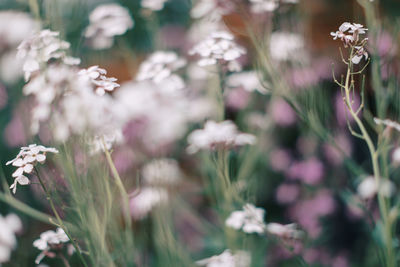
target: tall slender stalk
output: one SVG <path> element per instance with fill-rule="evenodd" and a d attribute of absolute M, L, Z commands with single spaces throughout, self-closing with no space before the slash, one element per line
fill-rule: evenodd
<path fill-rule="evenodd" d="M 378 188 L 381 183 L 381 177 L 379 164 L 378 153 L 376 148 L 366 128 L 363 123 L 358 116 L 357 112 L 354 111 L 352 105 L 352 99 L 350 93 L 353 81 L 352 80 L 352 63 L 351 59 L 353 56 L 353 49 L 351 49 L 348 65 L 345 83 L 343 88 L 345 93 L 345 98 L 344 96 L 345 103 L 350 114 L 356 123 L 358 127 L 361 132 L 361 135 L 352 132 L 352 134 L 356 135 L 365 141 L 368 147 L 370 153 L 372 164 L 374 177 Z M 388 204 L 384 196 L 380 190 L 378 190 L 378 202 L 384 228 L 385 233 L 386 259 L 386 265 L 389 267 L 394 267 L 395 265 L 394 252 L 393 252 L 391 223 L 389 219 Z"/>

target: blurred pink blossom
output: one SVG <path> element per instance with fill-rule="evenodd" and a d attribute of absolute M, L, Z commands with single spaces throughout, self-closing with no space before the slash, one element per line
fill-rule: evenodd
<path fill-rule="evenodd" d="M 293 163 L 289 169 L 287 175 L 292 179 L 298 179 L 307 184 L 314 185 L 320 183 L 323 177 L 324 173 L 324 167 L 321 161 L 320 161 L 316 158 L 311 158 L 305 161 Z"/>
<path fill-rule="evenodd" d="M 9 147 L 15 147 L 19 146 L 26 145 L 27 141 L 27 137 L 25 133 L 25 130 L 21 115 L 17 113 L 15 113 L 12 118 L 12 119 L 8 124 L 5 129 L 4 134 L 4 138 Z"/>
<path fill-rule="evenodd" d="M 311 238 L 317 238 L 322 230 L 319 221 L 320 217 L 325 216 L 331 213 L 335 210 L 335 202 L 333 196 L 329 190 L 321 190 L 314 198 L 302 201 L 291 207 L 289 213 L 292 218 L 299 222 L 299 223 L 307 232 Z"/>
<path fill-rule="evenodd" d="M 235 88 L 230 90 L 227 92 L 226 101 L 226 106 L 234 110 L 240 110 L 244 108 L 248 105 L 250 97 L 250 93 L 247 91 L 241 88 Z"/>
<path fill-rule="evenodd" d="M 292 125 L 296 122 L 297 118 L 295 113 L 289 104 L 282 99 L 276 99 L 272 101 L 270 108 L 270 113 L 274 122 L 280 126 L 286 127 Z"/>
<path fill-rule="evenodd" d="M 278 203 L 283 204 L 288 204 L 293 203 L 297 199 L 300 194 L 300 189 L 298 185 L 292 184 L 282 184 L 277 188 L 276 195 L 276 199 Z"/>
<path fill-rule="evenodd" d="M 275 171 L 283 171 L 287 169 L 292 161 L 291 156 L 289 151 L 284 149 L 278 149 L 270 152 L 270 157 L 269 161 L 271 168 Z"/>
<path fill-rule="evenodd" d="M 7 104 L 8 100 L 8 95 L 5 87 L 0 83 L 0 110 L 4 108 Z"/>
<path fill-rule="evenodd" d="M 334 138 L 336 144 L 339 148 L 338 148 L 333 145 L 329 143 L 325 143 L 323 146 L 323 149 L 325 156 L 329 162 L 333 165 L 338 165 L 342 163 L 346 156 L 350 156 L 352 151 L 352 145 L 347 135 L 338 133 Z M 339 150 L 340 147 L 342 151 Z"/>

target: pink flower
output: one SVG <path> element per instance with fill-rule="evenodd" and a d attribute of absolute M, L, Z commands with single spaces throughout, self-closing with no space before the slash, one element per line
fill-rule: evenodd
<path fill-rule="evenodd" d="M 287 103 L 282 99 L 275 99 L 271 104 L 270 109 L 270 113 L 274 122 L 280 126 L 281 126 L 285 127 L 293 125 L 296 121 L 297 118 L 295 113 L 289 104 Z"/>
<path fill-rule="evenodd" d="M 276 195 L 276 199 L 278 203 L 283 204 L 289 204 L 294 202 L 298 198 L 300 194 L 300 190 L 298 185 L 292 184 L 282 184 L 277 188 Z"/>

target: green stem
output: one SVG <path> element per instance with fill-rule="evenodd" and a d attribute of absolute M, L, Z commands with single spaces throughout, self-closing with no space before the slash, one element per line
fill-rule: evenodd
<path fill-rule="evenodd" d="M 354 120 L 362 133 L 362 137 L 365 141 L 368 147 L 370 154 L 372 162 L 374 176 L 376 183 L 379 188 L 381 178 L 380 173 L 378 154 L 374 144 L 363 123 L 355 112 L 352 107 L 352 103 L 350 95 L 350 89 L 349 87 L 352 67 L 351 60 L 349 60 L 349 65 L 347 71 L 345 85 L 345 98 L 346 104 L 351 115 Z M 378 188 L 378 202 L 381 215 L 385 230 L 385 241 L 386 245 L 387 263 L 386 261 L 388 267 L 394 267 L 393 249 L 392 242 L 392 238 L 391 223 L 389 219 L 389 214 L 386 199 Z M 353 52 L 353 47 L 350 54 L 350 59 L 352 58 Z"/>
<path fill-rule="evenodd" d="M 35 169 L 37 176 L 42 188 L 46 194 L 46 198 L 49 202 L 52 210 L 56 218 L 60 228 L 62 228 L 74 247 L 80 259 L 84 265 L 85 267 L 89 267 L 88 266 L 82 255 L 78 246 L 75 241 L 70 234 L 67 228 L 61 218 L 55 206 L 52 198 L 43 181 L 40 176 L 39 172 L 38 171 L 35 166 Z"/>

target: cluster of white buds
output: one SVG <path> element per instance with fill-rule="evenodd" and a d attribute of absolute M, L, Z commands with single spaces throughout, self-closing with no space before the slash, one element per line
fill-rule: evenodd
<path fill-rule="evenodd" d="M 344 46 L 346 47 L 350 46 L 354 51 L 351 60 L 353 64 L 358 64 L 361 60 L 363 56 L 367 61 L 368 57 L 368 54 L 365 48 L 368 38 L 361 39 L 360 36 L 366 33 L 369 30 L 361 24 L 345 22 L 340 26 L 338 31 L 330 33 L 334 40 L 339 39 L 343 42 Z"/>
<path fill-rule="evenodd" d="M 101 96 L 105 94 L 107 92 L 111 92 L 116 88 L 120 87 L 120 86 L 117 82 L 116 84 L 117 79 L 113 77 L 106 77 L 107 72 L 106 70 L 99 67 L 100 66 L 94 65 L 96 66 L 92 66 L 87 69 L 83 69 L 78 72 L 78 75 L 82 75 L 81 76 L 89 79 L 96 88 L 95 89 L 96 93 Z"/>
<path fill-rule="evenodd" d="M 199 66 L 205 66 L 214 65 L 218 63 L 223 64 L 227 64 L 229 71 L 239 71 L 241 68 L 240 64 L 236 60 L 247 52 L 245 49 L 234 42 L 234 36 L 226 31 L 218 31 L 212 33 L 203 41 L 196 45 L 189 51 L 189 55 L 200 55 L 201 59 L 197 62 Z"/>
<path fill-rule="evenodd" d="M 30 180 L 23 174 L 25 173 L 29 174 L 32 173 L 35 164 L 39 162 L 39 163 L 43 164 L 46 159 L 46 153 L 49 152 L 54 153 L 58 153 L 58 150 L 54 148 L 47 148 L 41 145 L 32 144 L 27 147 L 22 147 L 19 153 L 16 158 L 12 160 L 7 162 L 6 165 L 10 165 L 11 164 L 17 168 L 12 175 L 15 179 L 13 184 L 9 188 L 13 190 L 14 195 L 16 193 L 17 185 L 18 184 L 22 185 L 26 185 L 30 183 Z"/>
<path fill-rule="evenodd" d="M 33 246 L 42 251 L 37 257 L 35 261 L 36 265 L 37 263 L 38 265 L 45 256 L 52 258 L 56 257 L 56 253 L 55 253 L 50 250 L 55 250 L 59 251 L 60 250 L 64 247 L 64 243 L 66 243 L 70 241 L 70 240 L 62 228 L 57 228 L 56 231 L 49 230 L 44 232 L 40 234 L 40 238 L 35 240 L 33 243 Z M 70 254 L 74 252 L 72 245 L 69 249 Z"/>

